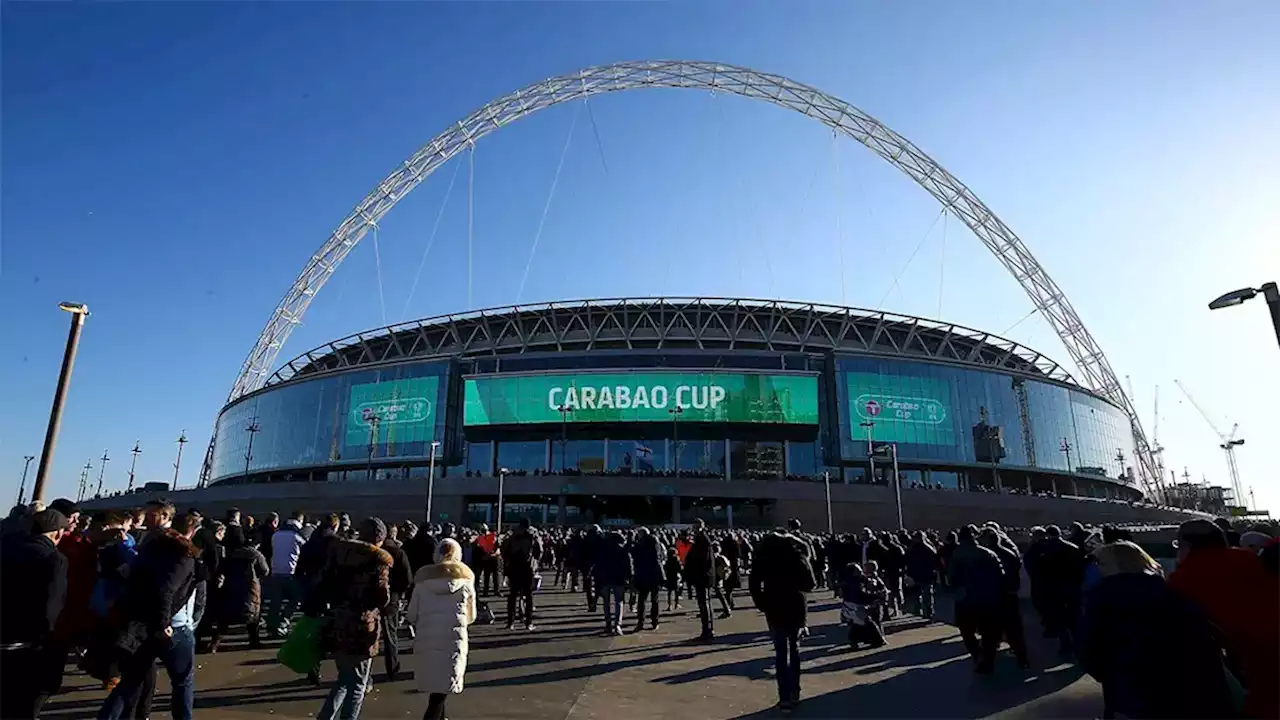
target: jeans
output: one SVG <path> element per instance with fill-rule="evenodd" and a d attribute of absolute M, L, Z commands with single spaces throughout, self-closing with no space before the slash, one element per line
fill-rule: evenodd
<path fill-rule="evenodd" d="M 531 575 L 527 577 L 519 576 L 508 576 L 507 617 L 507 625 L 514 625 L 517 618 L 517 602 L 519 598 L 524 598 L 525 612 L 524 622 L 526 626 L 532 626 L 534 621 L 533 578 Z"/>
<path fill-rule="evenodd" d="M 162 663 L 169 678 L 171 687 L 171 712 L 174 720 L 188 720 L 193 717 L 194 693 L 195 649 L 194 629 L 190 627 L 173 628 L 173 637 L 159 636 L 150 640 L 129 658 L 122 662 L 120 683 L 109 694 L 98 713 L 100 719 L 117 720 L 131 708 L 140 703 L 150 706 L 150 698 L 142 698 L 144 684 L 157 659 Z"/>
<path fill-rule="evenodd" d="M 708 587 L 704 586 L 697 586 L 693 588 L 697 603 L 702 630 L 702 636 L 709 637 L 714 634 L 714 623 L 710 609 L 710 591 Z"/>
<path fill-rule="evenodd" d="M 393 593 L 391 601 L 381 620 L 380 627 L 382 650 L 386 672 L 389 678 L 394 680 L 401 669 L 398 650 L 398 629 L 400 598 L 399 594 Z"/>
<path fill-rule="evenodd" d="M 294 613 L 300 607 L 302 600 L 301 586 L 297 578 L 290 574 L 272 574 L 267 577 L 265 582 L 266 604 L 266 626 L 269 634 L 283 634 L 287 629 Z"/>
<path fill-rule="evenodd" d="M 621 586 L 601 586 L 601 595 L 603 599 L 605 620 L 607 628 L 612 629 L 620 625 L 623 617 L 623 601 L 626 590 Z"/>
<path fill-rule="evenodd" d="M 423 716 L 423 720 L 445 720 L 445 707 L 448 695 L 444 693 L 430 693 L 428 697 L 428 704 Z"/>
<path fill-rule="evenodd" d="M 917 584 L 908 591 L 913 599 L 916 606 L 917 614 L 921 617 L 927 619 L 933 619 L 935 608 L 935 588 L 933 584 Z"/>
<path fill-rule="evenodd" d="M 659 587 L 655 585 L 653 586 L 647 586 L 638 588 L 637 620 L 637 628 L 642 627 L 645 610 L 646 598 L 649 602 L 650 616 L 652 624 L 656 627 L 658 623 L 659 612 L 658 609 L 658 599 Z"/>
<path fill-rule="evenodd" d="M 588 604 L 588 612 L 593 614 L 596 610 L 597 604 L 596 586 L 595 588 L 592 570 L 588 569 L 583 571 L 583 584 L 584 592 L 587 598 Z"/>
<path fill-rule="evenodd" d="M 770 632 L 774 643 L 776 666 L 776 679 L 778 687 L 779 702 L 794 702 L 799 699 L 800 685 L 801 660 L 798 646 L 799 628 L 772 628 Z"/>
<path fill-rule="evenodd" d="M 338 676 L 317 716 L 317 720 L 355 720 L 359 717 L 367 688 L 373 658 L 340 655 L 335 657 Z"/>

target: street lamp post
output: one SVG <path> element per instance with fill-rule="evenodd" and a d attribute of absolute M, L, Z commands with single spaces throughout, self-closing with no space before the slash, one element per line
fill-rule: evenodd
<path fill-rule="evenodd" d="M 377 439 L 377 430 L 381 420 L 380 416 L 375 414 L 369 416 L 367 419 L 370 429 L 370 437 L 368 445 L 367 464 L 367 481 L 373 481 L 373 471 L 372 462 L 376 447 Z"/>
<path fill-rule="evenodd" d="M 873 453 L 887 450 L 891 453 L 892 471 L 892 485 L 894 489 L 894 495 L 896 512 L 899 530 L 904 528 L 903 514 L 900 483 L 899 479 L 898 458 L 897 454 L 896 443 L 887 443 L 874 450 Z"/>
<path fill-rule="evenodd" d="M 823 475 L 825 494 L 828 534 L 833 536 L 833 524 L 831 500 L 830 487 L 830 475 L 829 471 L 824 471 Z"/>
<path fill-rule="evenodd" d="M 574 410 L 563 403 L 557 407 L 562 419 L 561 448 L 561 465 L 560 471 L 563 476 L 567 469 L 567 415 Z"/>
<path fill-rule="evenodd" d="M 1066 457 L 1067 467 L 1067 473 L 1072 473 L 1071 455 L 1072 445 L 1065 436 L 1061 442 L 1060 451 L 1064 453 Z"/>
<path fill-rule="evenodd" d="M 1238 305 L 1262 293 L 1269 307 L 1271 318 L 1278 342 L 1280 342 L 1280 289 L 1275 282 L 1269 282 L 1256 289 L 1252 288 L 1245 288 L 1224 294 L 1209 303 L 1209 310 L 1215 310 Z"/>
<path fill-rule="evenodd" d="M 675 477 L 679 478 L 680 443 L 678 435 L 678 417 L 683 414 L 684 410 L 682 406 L 677 405 L 673 408 L 668 410 L 672 417 L 673 445 L 673 458 L 672 465 Z"/>
<path fill-rule="evenodd" d="M 17 502 L 16 505 L 23 505 L 25 497 L 25 484 L 30 464 L 34 460 L 34 456 L 24 456 L 24 470 L 22 476 Z"/>
<path fill-rule="evenodd" d="M 498 500 L 497 505 L 497 516 L 495 524 L 496 528 L 495 534 L 500 536 L 502 527 L 504 504 L 504 492 L 505 478 L 509 471 L 506 467 L 499 468 Z"/>
<path fill-rule="evenodd" d="M 178 490 L 180 466 L 183 447 L 188 441 L 185 434 L 185 429 L 183 429 L 179 437 L 176 441 L 178 448 L 176 460 L 174 464 L 175 472 L 172 488 L 174 491 Z"/>
<path fill-rule="evenodd" d="M 135 482 L 135 473 L 137 457 L 141 452 L 140 445 L 140 440 L 135 442 L 135 447 L 130 451 L 132 455 L 131 465 L 129 473 L 129 478 L 127 492 L 132 492 Z"/>
<path fill-rule="evenodd" d="M 441 444 L 439 441 L 432 441 L 430 448 L 429 465 L 428 490 L 426 508 L 426 515 L 429 525 L 432 521 L 432 505 L 434 485 L 434 469 L 437 450 Z"/>
<path fill-rule="evenodd" d="M 75 358 L 83 323 L 88 314 L 87 305 L 75 303 L 62 302 L 59 308 L 72 314 L 72 318 L 50 416 L 33 490 L 32 501 L 42 501 L 47 478 L 52 466 L 53 453 L 60 425 L 63 407 Z"/>
<path fill-rule="evenodd" d="M 85 466 L 82 469 L 77 497 L 77 502 L 83 501 L 87 491 L 88 478 L 92 468 L 91 461 L 87 461 Z"/>
<path fill-rule="evenodd" d="M 102 463 L 97 483 L 97 488 L 95 494 L 95 498 L 101 497 L 102 491 L 103 479 L 106 465 L 109 460 L 108 454 L 106 449 L 104 449 L 104 453 L 101 459 Z"/>
<path fill-rule="evenodd" d="M 870 475 L 869 480 L 871 484 L 875 483 L 874 446 L 872 437 L 874 422 L 870 420 L 860 422 L 860 426 L 865 427 L 867 431 L 868 452 L 869 464 L 869 471 Z"/>

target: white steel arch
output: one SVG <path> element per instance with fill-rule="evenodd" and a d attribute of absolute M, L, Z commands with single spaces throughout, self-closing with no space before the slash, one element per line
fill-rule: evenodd
<path fill-rule="evenodd" d="M 348 253 L 397 202 L 443 164 L 491 132 L 547 107 L 600 94 L 643 88 L 686 88 L 716 91 L 765 101 L 806 115 L 859 142 L 907 175 L 963 221 L 1014 277 L 1064 343 L 1078 370 L 1082 384 L 1123 407 L 1131 421 L 1143 484 L 1150 493 L 1155 465 L 1136 411 L 1102 351 L 1059 288 L 1038 263 L 1022 241 L 958 179 L 905 138 L 861 110 L 818 89 L 775 74 L 714 62 L 666 60 L 628 62 L 598 66 L 535 83 L 486 104 L 430 140 L 383 180 L 355 208 L 312 256 L 273 312 L 233 384 L 228 402 L 263 386 L 278 353 L 314 297 Z"/>

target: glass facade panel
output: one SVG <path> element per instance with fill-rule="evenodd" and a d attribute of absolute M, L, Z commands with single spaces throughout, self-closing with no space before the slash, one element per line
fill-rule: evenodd
<path fill-rule="evenodd" d="M 458 464 L 450 465 L 445 472 L 452 477 L 460 475 L 486 477 L 493 475 L 493 456 L 491 443 L 487 441 L 463 443 L 462 455 Z"/>
<path fill-rule="evenodd" d="M 678 447 L 677 454 L 679 461 L 679 474 L 694 477 L 717 478 L 725 477 L 725 444 L 723 440 L 685 440 L 672 441 Z"/>
<path fill-rule="evenodd" d="M 667 449 L 666 440 L 612 440 L 608 440 L 608 470 L 624 474 L 646 475 L 668 468 L 668 462 L 666 455 Z"/>
<path fill-rule="evenodd" d="M 787 479 L 806 480 L 818 479 L 821 474 L 823 464 L 819 450 L 819 446 L 816 442 L 790 441 L 787 447 L 787 458 L 786 475 Z"/>
<path fill-rule="evenodd" d="M 731 454 L 731 467 L 733 479 L 761 480 L 775 480 L 782 478 L 784 467 L 783 443 L 774 441 L 748 441 L 736 440 L 730 442 Z"/>
<path fill-rule="evenodd" d="M 498 442 L 497 447 L 497 465 L 499 469 L 504 468 L 513 473 L 527 473 L 531 474 L 537 471 L 545 471 L 547 467 L 547 441 L 513 441 L 511 442 Z"/>
<path fill-rule="evenodd" d="M 959 474 L 955 472 L 934 470 L 929 472 L 929 485 L 932 487 L 939 487 L 947 489 L 959 489 Z"/>
<path fill-rule="evenodd" d="M 605 468 L 604 458 L 605 448 L 605 440 L 573 440 L 563 441 L 558 439 L 551 442 L 551 468 L 553 472 L 566 472 L 570 474 L 586 474 L 595 475 L 602 474 Z"/>

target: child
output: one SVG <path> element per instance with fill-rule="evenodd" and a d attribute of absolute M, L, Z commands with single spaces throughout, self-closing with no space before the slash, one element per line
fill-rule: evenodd
<path fill-rule="evenodd" d="M 667 558 L 664 563 L 664 585 L 667 591 L 667 612 L 681 609 L 680 600 L 680 582 L 682 571 L 682 566 L 675 547 L 668 548 Z"/>
<path fill-rule="evenodd" d="M 722 554 L 721 546 L 718 542 L 712 544 L 714 574 L 715 580 L 714 592 L 722 608 L 719 616 L 722 620 L 731 617 L 732 603 L 731 591 L 726 598 L 725 583 L 730 574 L 730 565 L 726 556 Z"/>
<path fill-rule="evenodd" d="M 873 579 L 858 563 L 850 563 L 840 572 L 842 604 L 841 620 L 849 626 L 848 640 L 851 649 L 856 650 L 861 642 L 865 642 L 872 647 L 880 647 L 886 644 L 880 624 L 880 610 L 886 594 L 882 584 L 877 579 Z M 868 563 L 869 568 L 874 565 L 873 561 Z"/>

